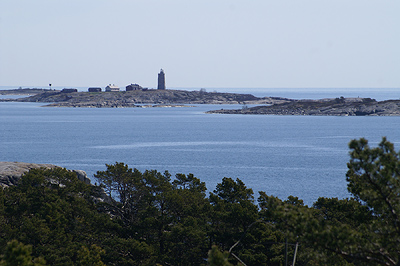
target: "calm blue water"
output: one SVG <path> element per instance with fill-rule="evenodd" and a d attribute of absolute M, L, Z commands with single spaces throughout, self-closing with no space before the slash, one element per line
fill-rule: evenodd
<path fill-rule="evenodd" d="M 399 148 L 400 142 L 400 117 L 323 117 L 299 116 L 214 115 L 204 114 L 207 110 L 226 108 L 240 108 L 240 106 L 203 105 L 192 108 L 128 108 L 124 109 L 44 108 L 36 103 L 5 103 L 0 103 L 0 161 L 14 161 L 55 164 L 71 169 L 85 170 L 90 178 L 97 170 L 105 170 L 105 163 L 123 162 L 140 170 L 153 169 L 160 171 L 168 170 L 172 173 L 192 173 L 206 183 L 209 191 L 213 190 L 223 177 L 239 178 L 258 195 L 257 191 L 264 191 L 268 194 L 277 196 L 283 199 L 290 195 L 298 196 L 309 205 L 321 196 L 343 198 L 348 196 L 345 179 L 346 165 L 349 159 L 347 145 L 351 139 L 365 137 L 370 140 L 370 144 L 374 146 L 385 136 Z"/>

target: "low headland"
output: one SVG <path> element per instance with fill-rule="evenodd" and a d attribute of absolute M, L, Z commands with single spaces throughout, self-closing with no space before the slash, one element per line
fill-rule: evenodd
<path fill-rule="evenodd" d="M 261 98 L 248 94 L 227 93 L 199 91 L 173 90 L 155 90 L 151 89 L 147 90 L 121 91 L 115 92 L 76 92 L 50 91 L 41 92 L 31 96 L 15 99 L 4 99 L 1 101 L 30 102 L 37 102 L 50 103 L 44 106 L 57 107 L 90 107 L 95 108 L 114 107 L 142 107 L 144 103 L 148 107 L 154 106 L 159 107 L 181 106 L 187 104 L 271 104 L 284 102 L 289 100 L 284 98 L 268 97 Z M 5 94 L 6 91 L 1 91 Z M 28 94 L 34 94 L 33 92 Z"/>
<path fill-rule="evenodd" d="M 46 92 L 51 92 L 56 90 L 49 89 L 35 88 L 21 88 L 21 87 L 17 89 L 5 90 L 0 90 L 0 95 L 34 95 Z"/>
<path fill-rule="evenodd" d="M 265 105 L 248 108 L 244 105 L 242 109 L 228 110 L 224 110 L 224 109 L 206 112 L 208 113 L 217 114 L 241 114 L 264 115 L 297 115 L 320 116 L 400 116 L 400 100 L 377 101 L 370 98 L 341 98 L 330 99 L 310 100 L 293 100 L 282 103 L 269 105 Z"/>
<path fill-rule="evenodd" d="M 15 90 L 6 90 L 0 91 L 1 95 L 28 95 L 30 96 L 13 99 L 0 99 L 0 101 L 27 102 L 39 102 L 46 103 L 45 107 L 75 107 L 98 108 L 154 107 L 189 107 L 194 104 L 242 104 L 242 109 L 224 109 L 209 111 L 206 113 L 213 114 L 241 114 L 274 115 L 301 115 L 334 116 L 400 116 L 400 100 L 393 100 L 379 101 L 369 98 L 334 98 L 314 100 L 297 100 L 279 97 L 259 97 L 249 94 L 207 92 L 203 90 L 196 91 L 176 90 L 142 90 L 111 92 L 66 92 L 54 90 L 32 89 L 19 89 Z M 254 107 L 247 107 L 247 105 L 259 105 Z"/>

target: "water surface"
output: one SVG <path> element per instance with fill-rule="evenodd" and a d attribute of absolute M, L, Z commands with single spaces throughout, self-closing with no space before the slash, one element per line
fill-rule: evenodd
<path fill-rule="evenodd" d="M 343 198 L 348 196 L 345 179 L 346 165 L 349 159 L 347 145 L 351 139 L 364 137 L 370 140 L 371 145 L 376 145 L 383 135 L 399 146 L 400 141 L 400 117 L 331 117 L 297 116 L 232 115 L 204 114 L 208 110 L 227 108 L 240 108 L 241 106 L 200 105 L 193 108 L 124 108 L 106 109 L 84 108 L 45 108 L 36 103 L 15 103 L 5 102 L 0 104 L 0 161 L 14 161 L 55 164 L 71 169 L 85 170 L 94 183 L 93 174 L 99 170 L 105 170 L 105 164 L 123 162 L 142 171 L 146 169 L 167 170 L 173 173 L 192 173 L 206 183 L 209 191 L 213 190 L 223 177 L 239 178 L 257 194 L 258 190 L 284 199 L 290 195 L 299 196 L 309 205 L 321 196 Z"/>

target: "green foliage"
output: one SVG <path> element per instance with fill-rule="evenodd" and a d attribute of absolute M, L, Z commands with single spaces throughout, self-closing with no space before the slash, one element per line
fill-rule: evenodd
<path fill-rule="evenodd" d="M 167 198 L 167 206 L 168 214 L 171 218 L 170 223 L 170 229 L 167 235 L 166 249 L 171 259 L 167 261 L 174 265 L 201 265 L 206 257 L 208 249 L 207 234 L 207 230 L 209 206 L 206 197 L 206 188 L 205 184 L 191 174 L 187 175 L 181 174 L 177 174 L 172 184 L 172 189 Z"/>
<path fill-rule="evenodd" d="M 33 259 L 31 253 L 32 255 L 32 246 L 28 245 L 24 245 L 16 240 L 11 240 L 13 241 L 8 242 L 6 248 L 3 258 L 0 262 L 0 266 L 35 266 L 46 265 L 45 260 L 41 257 Z"/>
<path fill-rule="evenodd" d="M 105 251 L 99 247 L 97 245 L 93 244 L 90 249 L 84 246 L 83 245 L 81 249 L 78 253 L 78 258 L 77 256 L 78 263 L 79 265 L 84 266 L 105 266 L 105 265 L 101 260 L 101 255 L 105 255 Z"/>
<path fill-rule="evenodd" d="M 253 192 L 252 189 L 248 189 L 240 179 L 234 180 L 230 178 L 223 178 L 222 183 L 218 184 L 214 192 L 210 194 L 209 199 L 212 207 L 210 212 L 211 222 L 210 235 L 212 243 L 219 246 L 223 250 L 229 250 L 237 241 L 241 240 L 247 231 L 247 229 L 258 219 L 258 209 L 254 202 Z M 246 241 L 240 241 L 239 245 L 236 248 L 239 257 L 243 254 L 252 253 L 251 246 L 250 236 L 247 235 Z M 231 261 L 235 261 L 233 257 Z"/>
<path fill-rule="evenodd" d="M 400 251 L 399 247 L 400 241 L 400 220 L 399 216 L 400 210 L 400 155 L 394 149 L 394 145 L 383 138 L 378 147 L 374 148 L 370 148 L 367 140 L 363 139 L 357 140 L 353 140 L 350 144 L 351 153 L 350 154 L 351 158 L 348 164 L 349 169 L 347 173 L 348 188 L 357 200 L 371 211 L 373 216 L 365 226 L 362 237 L 364 245 L 363 247 L 357 247 L 354 256 L 360 256 L 370 263 L 393 265 L 397 265 L 400 261 L 399 255 Z"/>
<path fill-rule="evenodd" d="M 273 256 L 271 257 L 268 265 L 279 265 L 284 264 L 285 258 L 285 243 L 286 241 L 291 244 L 288 248 L 287 255 L 290 259 L 294 257 L 294 247 L 295 243 L 301 243 L 301 251 L 297 256 L 296 265 L 305 264 L 312 256 L 307 256 L 314 251 L 308 248 L 308 246 L 301 237 L 304 234 L 305 230 L 314 230 L 316 225 L 311 223 L 313 215 L 313 210 L 303 205 L 302 201 L 295 197 L 289 196 L 287 200 L 283 201 L 278 198 L 273 196 L 268 196 L 265 192 L 260 192 L 260 196 L 258 200 L 260 208 L 260 218 L 264 223 L 269 225 L 271 228 L 273 238 L 270 238 L 270 254 Z M 321 263 L 327 265 L 334 265 L 336 264 L 325 263 Z"/>
<path fill-rule="evenodd" d="M 171 182 L 171 176 L 167 171 L 163 174 L 154 170 L 148 170 L 142 173 L 136 169 L 132 169 L 121 162 L 114 165 L 107 165 L 107 171 L 97 172 L 96 176 L 101 185 L 108 186 L 110 196 L 114 193 L 118 202 L 108 208 L 113 210 L 119 220 L 123 225 L 124 235 L 138 239 L 154 249 L 154 255 L 153 260 L 163 264 L 184 265 L 200 265 L 207 254 L 207 239 L 206 235 L 207 203 L 205 196 L 206 185 L 192 175 L 177 174 L 175 180 Z"/>
<path fill-rule="evenodd" d="M 33 246 L 33 256 L 43 256 L 50 265 L 74 265 L 79 251 L 82 245 L 90 245 L 94 243 L 99 243 L 115 235 L 115 227 L 111 222 L 108 215 L 99 213 L 93 200 L 97 192 L 95 188 L 78 180 L 75 173 L 59 168 L 47 170 L 35 169 L 30 171 L 21 178 L 19 185 L 4 189 L 2 219 L 3 223 L 0 230 L 3 237 L 0 240 L 0 248 L 4 248 L 8 240 L 16 239 Z"/>
<path fill-rule="evenodd" d="M 110 165 L 106 164 L 108 170 L 104 171 L 99 171 L 94 175 L 98 180 L 103 187 L 106 193 L 111 197 L 116 191 L 120 200 L 123 204 L 127 200 L 126 195 L 127 191 L 131 185 L 130 179 L 132 175 L 132 170 L 128 166 L 123 163 L 116 162 L 114 165 Z"/>
<path fill-rule="evenodd" d="M 228 259 L 229 255 L 229 253 L 227 252 L 223 252 L 219 251 L 218 247 L 214 245 L 208 254 L 208 265 L 211 266 L 231 266 L 234 264 L 229 263 Z"/>

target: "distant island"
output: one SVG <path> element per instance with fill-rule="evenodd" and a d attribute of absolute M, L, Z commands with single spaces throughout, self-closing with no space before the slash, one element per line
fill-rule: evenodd
<path fill-rule="evenodd" d="M 242 109 L 223 109 L 206 112 L 212 114 L 246 114 L 269 115 L 302 115 L 335 116 L 400 116 L 400 100 L 393 100 L 379 101 L 369 98 L 343 98 L 345 97 L 314 100 L 297 100 L 279 97 L 257 97 L 250 94 L 207 92 L 204 89 L 195 91 L 178 90 L 142 89 L 138 89 L 127 91 L 115 91 L 79 92 L 75 89 L 52 90 L 51 89 L 27 89 L 5 90 L 0 91 L 0 95 L 30 95 L 30 96 L 13 99 L 0 99 L 0 101 L 27 102 L 39 102 L 46 103 L 45 107 L 71 107 L 104 108 L 147 107 L 189 107 L 190 104 L 242 104 Z M 254 107 L 247 107 L 247 105 L 259 105 Z"/>
<path fill-rule="evenodd" d="M 206 112 L 208 113 L 221 114 L 238 114 L 273 115 L 303 115 L 326 116 L 400 116 L 400 100 L 377 101 L 370 98 L 341 98 L 330 99 L 310 100 L 293 100 L 278 104 L 266 105 L 249 108 L 243 107 L 242 109 L 230 110 L 224 110 L 224 109 Z"/>
<path fill-rule="evenodd" d="M 0 95 L 34 95 L 46 92 L 53 92 L 57 90 L 48 89 L 36 88 L 21 88 L 21 87 L 17 89 L 5 90 L 0 90 Z"/>
<path fill-rule="evenodd" d="M 181 106 L 185 104 L 271 104 L 289 101 L 288 99 L 275 97 L 266 97 L 262 98 L 256 97 L 250 94 L 225 93 L 215 92 L 207 92 L 204 90 L 193 91 L 179 90 L 156 90 L 152 89 L 144 90 L 120 91 L 100 92 L 79 92 L 69 89 L 65 89 L 61 91 L 33 91 L 25 90 L 26 93 L 32 96 L 15 99 L 3 99 L 0 101 L 29 102 L 37 102 L 50 103 L 45 106 L 56 107 L 90 107 L 94 108 L 121 107 L 141 107 L 145 104 L 149 107 L 148 103 L 157 106 Z M 2 90 L 1 94 L 14 94 L 20 90 Z"/>

